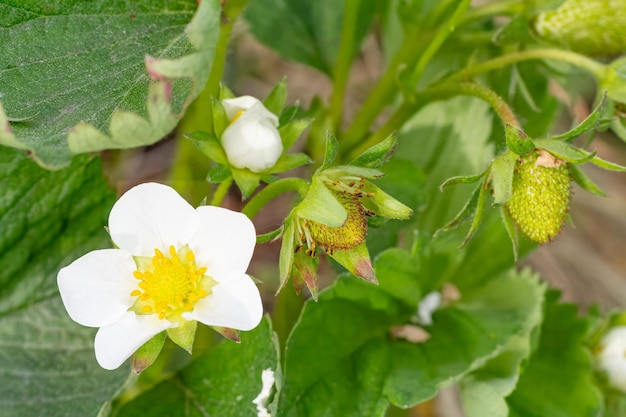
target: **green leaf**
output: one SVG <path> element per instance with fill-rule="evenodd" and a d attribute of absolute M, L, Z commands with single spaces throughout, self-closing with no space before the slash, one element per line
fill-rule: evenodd
<path fill-rule="evenodd" d="M 415 312 L 416 304 L 410 303 L 406 296 L 397 299 L 394 295 L 409 287 L 421 286 L 430 278 L 415 273 L 415 269 L 408 264 L 405 271 L 395 269 L 391 276 L 385 274 L 389 269 L 380 265 L 386 260 L 382 257 L 376 264 L 380 287 L 347 277 L 339 279 L 333 287 L 320 293 L 318 303 L 308 302 L 287 343 L 286 349 L 284 386 L 279 398 L 277 417 L 294 416 L 383 416 L 389 403 L 406 408 L 433 397 L 438 389 L 450 384 L 500 351 L 507 341 L 518 332 L 522 324 L 541 301 L 538 297 L 537 281 L 522 277 L 512 277 L 494 280 L 480 291 L 463 297 L 463 302 L 436 311 L 433 318 L 435 324 L 428 328 L 431 338 L 424 343 L 411 343 L 405 340 L 389 338 L 391 327 L 406 323 Z M 320 337 L 320 329 L 324 329 L 324 337 Z M 347 316 L 351 320 L 336 320 Z"/>
<path fill-rule="evenodd" d="M 500 216 L 504 225 L 512 245 L 514 261 L 517 262 L 519 255 L 519 236 L 517 231 L 517 227 L 509 215 L 507 210 L 505 206 L 500 206 Z"/>
<path fill-rule="evenodd" d="M 236 343 L 226 340 L 213 349 L 196 359 L 180 371 L 127 403 L 119 410 L 118 417 L 153 416 L 203 416 L 238 417 L 257 416 L 257 410 L 253 401 L 261 391 L 262 385 L 261 375 L 264 370 L 274 371 L 276 380 L 280 380 L 280 372 L 278 362 L 278 342 L 271 328 L 269 319 L 265 318 L 253 331 L 241 333 L 241 343 Z"/>
<path fill-rule="evenodd" d="M 72 321 L 67 314 L 59 297 L 54 297 L 21 310 L 16 310 L 2 317 L 0 328 L 0 397 L 1 416 L 59 416 L 75 417 L 96 416 L 101 408 L 112 399 L 130 376 L 130 369 L 125 365 L 114 371 L 103 370 L 95 360 L 93 347 L 94 329 L 83 327 Z M 50 281 L 54 281 L 54 276 L 49 276 Z"/>
<path fill-rule="evenodd" d="M 485 103 L 475 99 L 466 97 L 460 97 L 449 100 L 430 104 L 404 125 L 398 136 L 398 147 L 396 155 L 416 163 L 427 175 L 424 190 L 426 197 L 425 207 L 429 207 L 417 216 L 418 228 L 433 232 L 440 228 L 460 211 L 471 196 L 473 189 L 466 187 L 455 187 L 444 192 L 439 192 L 439 186 L 451 177 L 464 176 L 484 171 L 493 158 L 493 145 L 488 142 L 492 125 L 492 112 Z"/>
<path fill-rule="evenodd" d="M 518 43 L 526 43 L 531 42 L 534 40 L 529 29 L 530 27 L 530 23 L 527 16 L 519 15 L 514 18 L 495 32 L 493 38 L 494 43 L 500 45 L 504 45 Z"/>
<path fill-rule="evenodd" d="M 107 2 L 102 0 L 77 4 L 68 0 L 43 3 L 31 1 L 21 4 L 19 9 L 4 2 L 0 5 L 0 82 L 4 111 L 0 110 L 0 143 L 32 151 L 36 160 L 43 166 L 57 168 L 68 165 L 71 154 L 115 148 L 127 148 L 151 144 L 162 138 L 174 128 L 188 106 L 204 87 L 212 64 L 219 27 L 220 5 L 217 0 L 202 1 L 199 6 L 195 0 L 171 1 L 157 3 L 147 0 L 128 2 Z M 28 121 L 7 123 L 7 115 L 13 118 L 32 116 Z"/>
<path fill-rule="evenodd" d="M 94 330 L 80 326 L 72 321 L 65 311 L 57 294 L 56 275 L 59 269 L 90 250 L 111 246 L 110 241 L 104 227 L 115 196 L 102 177 L 100 159 L 82 156 L 75 158 L 69 167 L 54 172 L 44 171 L 21 152 L 0 146 L 0 222 L 2 226 L 0 236 L 0 377 L 0 414 L 10 416 L 95 416 L 106 401 L 110 401 L 129 375 L 128 366 L 115 371 L 104 371 L 96 362 L 93 349 Z"/>
<path fill-rule="evenodd" d="M 600 102 L 589 116 L 586 117 L 580 124 L 569 131 L 565 133 L 556 136 L 551 139 L 569 140 L 573 139 L 587 132 L 596 128 L 602 120 L 606 112 L 607 108 L 607 103 L 606 94 L 604 94 Z"/>
<path fill-rule="evenodd" d="M 104 229 L 107 221 L 108 212 L 113 203 L 114 196 L 102 177 L 100 159 L 84 157 L 76 158 L 68 168 L 53 172 L 44 171 L 21 152 L 0 146 L 0 220 L 1 228 L 0 241 L 0 315 L 58 293 L 55 277 L 58 269 L 93 248 L 111 247 L 109 237 Z"/>
<path fill-rule="evenodd" d="M 279 268 L 279 281 L 280 279 L 279 291 L 284 287 L 290 276 L 292 271 L 295 253 L 296 237 L 296 226 L 295 222 L 292 218 L 288 218 L 285 222 L 286 226 L 282 235 L 282 239 L 280 251 Z"/>
<path fill-rule="evenodd" d="M 285 105 L 287 94 L 286 79 L 284 76 L 281 80 L 268 95 L 263 101 L 264 106 L 272 113 L 278 116 L 281 115 L 283 109 Z"/>
<path fill-rule="evenodd" d="M 483 184 L 480 184 L 475 188 L 473 193 L 466 203 L 456 216 L 451 220 L 439 229 L 437 230 L 436 235 L 442 232 L 450 229 L 458 225 L 467 218 L 475 214 L 478 210 L 482 210 L 482 207 L 479 206 L 480 196 L 482 194 Z"/>
<path fill-rule="evenodd" d="M 390 135 L 384 140 L 368 149 L 348 164 L 356 166 L 371 168 L 378 168 L 385 164 L 393 155 L 397 146 L 396 133 Z"/>
<path fill-rule="evenodd" d="M 590 353 L 585 347 L 585 337 L 589 325 L 586 321 L 577 317 L 577 306 L 570 304 L 558 304 L 558 293 L 550 291 L 547 295 L 544 311 L 544 318 L 538 347 L 531 356 L 513 394 L 506 399 L 511 411 L 510 417 L 539 416 L 570 417 L 595 417 L 601 414 L 602 402 L 598 389 L 592 383 L 592 366 L 590 362 Z"/>
<path fill-rule="evenodd" d="M 191 140 L 200 151 L 212 160 L 221 165 L 229 165 L 226 154 L 218 138 L 210 132 L 198 131 L 185 135 L 186 138 Z"/>
<path fill-rule="evenodd" d="M 334 68 L 339 50 L 345 1 L 327 0 L 322 0 L 311 2 L 305 2 L 298 0 L 256 0 L 249 3 L 245 13 L 245 18 L 250 24 L 250 28 L 255 37 L 261 42 L 274 49 L 285 58 L 297 61 L 317 69 L 330 76 Z M 355 32 L 355 40 L 353 56 L 358 52 L 361 42 L 366 35 L 375 13 L 380 6 L 375 0 L 362 0 L 356 26 L 352 28 Z M 288 33 L 288 37 L 277 34 L 276 28 L 281 28 L 282 33 Z"/>
<path fill-rule="evenodd" d="M 469 417 L 508 417 L 509 411 L 505 399 L 514 389 L 517 383 L 522 363 L 531 353 L 531 334 L 540 325 L 542 317 L 542 302 L 546 286 L 539 281 L 529 270 L 524 270 L 519 275 L 537 283 L 533 288 L 534 292 L 525 296 L 536 301 L 517 333 L 511 337 L 498 355 L 492 358 L 479 368 L 464 378 L 460 385 L 465 414 Z"/>

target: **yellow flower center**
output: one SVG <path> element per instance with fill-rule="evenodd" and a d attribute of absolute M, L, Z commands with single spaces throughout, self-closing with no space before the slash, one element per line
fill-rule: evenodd
<path fill-rule="evenodd" d="M 216 283 L 211 277 L 204 275 L 208 269 L 204 267 L 198 268 L 195 262 L 195 256 L 193 252 L 188 246 L 184 246 L 177 251 L 174 246 L 169 246 L 169 257 L 162 253 L 159 249 L 155 249 L 155 256 L 141 263 L 142 258 L 136 258 L 138 269 L 133 274 L 138 281 L 138 289 L 133 290 L 130 295 L 138 298 L 132 309 L 140 314 L 158 314 L 160 320 L 167 318 L 174 321 L 181 321 L 180 313 L 192 311 L 196 302 L 210 294 L 212 288 Z"/>
<path fill-rule="evenodd" d="M 230 122 L 231 124 L 235 122 L 245 111 L 243 110 L 239 110 L 233 117 Z"/>

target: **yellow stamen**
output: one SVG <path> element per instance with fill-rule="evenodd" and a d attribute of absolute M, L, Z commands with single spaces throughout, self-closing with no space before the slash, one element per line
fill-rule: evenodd
<path fill-rule="evenodd" d="M 210 277 L 205 275 L 207 268 L 203 267 L 198 268 L 195 262 L 195 256 L 192 250 L 185 246 L 177 250 L 174 246 L 169 246 L 168 251 L 169 257 L 155 247 L 155 254 L 144 270 L 135 270 L 132 275 L 139 280 L 138 289 L 133 290 L 130 295 L 137 298 L 133 309 L 140 314 L 157 314 L 160 319 L 170 318 L 174 320 L 180 320 L 180 313 L 193 311 L 194 306 L 197 301 L 211 294 L 211 288 L 217 283 Z"/>

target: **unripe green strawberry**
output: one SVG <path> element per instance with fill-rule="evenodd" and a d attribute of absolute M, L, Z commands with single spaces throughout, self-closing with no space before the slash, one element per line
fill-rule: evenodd
<path fill-rule="evenodd" d="M 312 221 L 307 221 L 306 224 L 313 242 L 317 246 L 322 247 L 326 252 L 333 253 L 334 250 L 345 249 L 351 249 L 359 245 L 364 242 L 367 232 L 367 225 L 365 209 L 357 197 L 347 192 L 335 192 L 336 198 L 347 211 L 348 215 L 344 224 L 339 227 L 331 227 Z"/>
<path fill-rule="evenodd" d="M 539 150 L 519 159 L 518 165 L 514 173 L 511 199 L 506 204 L 507 211 L 523 233 L 535 242 L 544 243 L 550 241 L 558 235 L 566 218 L 569 206 L 571 194 L 570 175 L 567 163 L 555 157 L 546 151 Z"/>
<path fill-rule="evenodd" d="M 626 51 L 626 0 L 567 0 L 562 6 L 555 10 L 539 13 L 534 22 L 534 28 L 539 37 L 548 42 L 590 56 L 613 56 L 618 55 Z"/>

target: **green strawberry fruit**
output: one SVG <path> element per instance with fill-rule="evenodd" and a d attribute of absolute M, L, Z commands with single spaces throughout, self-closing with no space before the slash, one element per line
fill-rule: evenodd
<path fill-rule="evenodd" d="M 532 240 L 539 243 L 545 243 L 554 239 L 560 232 L 567 215 L 571 196 L 570 175 L 568 164 L 544 150 L 538 150 L 520 159 L 514 173 L 511 198 L 506 204 L 506 209 L 521 231 Z"/>

